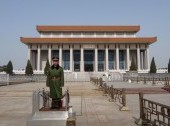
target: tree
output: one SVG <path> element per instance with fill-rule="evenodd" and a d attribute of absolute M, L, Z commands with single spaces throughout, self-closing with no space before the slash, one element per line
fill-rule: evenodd
<path fill-rule="evenodd" d="M 156 70 L 157 72 L 155 61 L 153 56 L 150 67 L 150 73 L 156 73 Z"/>
<path fill-rule="evenodd" d="M 13 73 L 13 66 L 11 61 L 9 61 L 7 65 L 6 72 L 7 74 L 12 75 Z"/>
<path fill-rule="evenodd" d="M 132 63 L 131 61 L 130 71 L 137 71 L 137 66 L 136 66 L 134 58 L 132 56 Z"/>
<path fill-rule="evenodd" d="M 33 75 L 33 70 L 30 60 L 29 61 L 28 59 L 27 64 L 25 71 L 25 74 L 28 75 Z"/>
<path fill-rule="evenodd" d="M 170 60 L 169 58 L 168 69 L 168 73 L 170 73 Z"/>
<path fill-rule="evenodd" d="M 50 64 L 48 59 L 47 59 L 45 68 L 44 69 L 44 73 L 46 76 L 50 67 Z"/>

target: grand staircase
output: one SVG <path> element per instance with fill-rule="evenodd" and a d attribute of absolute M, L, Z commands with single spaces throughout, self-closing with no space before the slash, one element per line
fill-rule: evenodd
<path fill-rule="evenodd" d="M 71 81 L 69 82 L 80 81 L 90 81 L 90 73 L 86 72 L 75 72 L 73 73 L 65 73 L 65 81 Z"/>
<path fill-rule="evenodd" d="M 123 81 L 123 74 L 118 72 L 111 72 L 110 75 L 110 81 Z"/>
<path fill-rule="evenodd" d="M 102 72 L 95 73 L 97 72 L 76 72 L 72 73 L 68 72 L 69 73 L 65 73 L 65 81 L 71 81 L 69 82 L 79 81 L 90 81 L 90 77 L 107 78 L 110 80 L 108 81 L 123 81 L 123 74 L 122 74 L 118 72 L 112 72 L 108 73 Z"/>

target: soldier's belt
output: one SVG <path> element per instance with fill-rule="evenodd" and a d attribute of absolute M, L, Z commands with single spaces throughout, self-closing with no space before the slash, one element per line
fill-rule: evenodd
<path fill-rule="evenodd" d="M 60 80 L 62 78 L 58 77 L 51 77 L 51 80 Z"/>

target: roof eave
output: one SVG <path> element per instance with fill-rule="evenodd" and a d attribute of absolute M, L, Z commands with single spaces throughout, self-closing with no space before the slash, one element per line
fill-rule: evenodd
<path fill-rule="evenodd" d="M 37 43 L 58 43 L 62 42 L 65 43 L 69 43 L 73 41 L 75 43 L 86 43 L 90 42 L 97 43 L 104 43 L 102 42 L 111 43 L 118 43 L 116 42 L 121 43 L 144 43 L 151 44 L 157 41 L 157 37 L 140 38 L 27 38 L 21 37 L 20 40 L 21 42 L 26 44 Z"/>
<path fill-rule="evenodd" d="M 50 26 L 46 25 L 42 26 L 43 25 L 38 25 L 37 24 L 36 29 L 39 33 L 44 32 L 72 32 L 70 31 L 75 32 L 82 32 L 80 31 L 85 32 L 110 32 L 108 31 L 113 32 L 135 32 L 135 33 L 139 31 L 140 30 L 140 26 L 139 25 L 127 26 Z M 116 28 L 111 29 L 109 28 L 114 27 Z M 89 29 L 86 28 L 90 27 L 89 28 Z M 90 29 L 91 28 L 93 29 Z"/>

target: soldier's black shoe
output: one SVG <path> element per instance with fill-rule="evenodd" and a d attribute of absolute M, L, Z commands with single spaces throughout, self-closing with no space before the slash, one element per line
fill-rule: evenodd
<path fill-rule="evenodd" d="M 52 107 L 49 109 L 56 109 L 56 107 Z"/>

